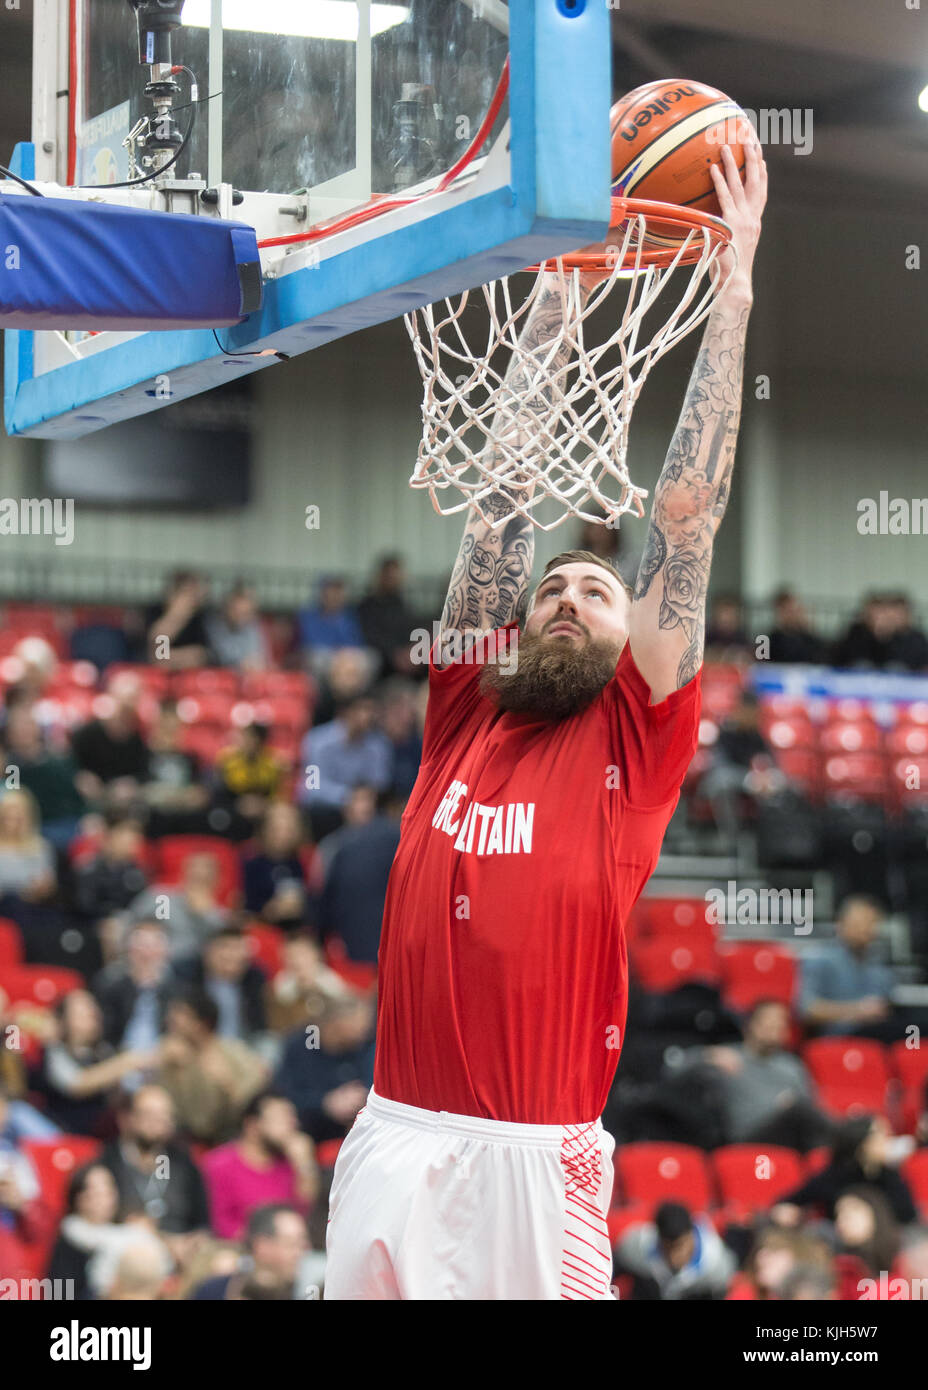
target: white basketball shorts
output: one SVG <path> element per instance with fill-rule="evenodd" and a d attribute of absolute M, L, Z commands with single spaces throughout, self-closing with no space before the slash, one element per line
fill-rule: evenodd
<path fill-rule="evenodd" d="M 516 1124 L 421 1109 L 382 1098 L 372 1090 L 339 1152 L 331 1187 L 324 1297 L 328 1300 L 598 1300 L 611 1298 L 612 1258 L 606 1220 L 611 1196 L 613 1139 L 598 1122 L 566 1126 Z"/>

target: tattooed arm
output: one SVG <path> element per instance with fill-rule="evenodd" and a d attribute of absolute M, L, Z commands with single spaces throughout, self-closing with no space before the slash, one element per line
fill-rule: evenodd
<path fill-rule="evenodd" d="M 441 619 L 441 631 L 471 634 L 462 639 L 463 651 L 481 634 L 510 623 L 520 615 L 527 593 L 534 555 L 534 527 L 528 519 L 518 515 L 494 530 L 475 507 L 470 508 Z M 538 423 L 551 407 L 550 392 L 542 380 L 535 380 L 530 364 L 515 356 L 506 377 L 506 386 L 519 400 L 519 432 L 528 441 L 537 431 Z M 530 352 L 544 349 L 561 326 L 562 311 L 556 276 L 547 278 L 520 335 L 520 347 Z M 502 517 L 512 510 L 514 500 L 523 504 L 531 499 L 535 484 L 515 474 L 512 481 L 481 502 L 484 513 L 492 519 Z M 565 346 L 546 367 L 549 374 L 567 365 L 571 351 Z M 502 451 L 496 450 L 496 464 L 504 463 Z M 588 296 L 590 289 L 581 285 L 581 293 Z"/>
<path fill-rule="evenodd" d="M 766 171 L 758 148 L 749 143 L 744 188 L 727 147 L 723 151 L 725 174 L 713 172 L 723 214 L 732 229 L 738 260 L 737 269 L 710 316 L 688 388 L 683 410 L 655 491 L 648 533 L 635 587 L 629 626 L 631 652 L 657 703 L 695 677 L 703 658 L 706 600 L 714 539 L 729 497 L 741 410 L 746 330 L 752 303 L 751 270 L 766 193 Z"/>

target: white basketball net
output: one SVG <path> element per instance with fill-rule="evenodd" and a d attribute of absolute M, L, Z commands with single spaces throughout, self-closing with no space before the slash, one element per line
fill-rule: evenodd
<path fill-rule="evenodd" d="M 725 245 L 706 228 L 692 229 L 666 267 L 644 264 L 646 217 L 638 212 L 621 225 L 607 255 L 613 269 L 583 302 L 579 268 L 567 269 L 562 258 L 540 269 L 525 300 L 514 305 L 508 276 L 405 315 L 423 382 L 423 436 L 410 486 L 428 489 L 437 512 L 449 516 L 473 505 L 494 529 L 522 514 L 541 530 L 550 531 L 570 517 L 612 525 L 631 509 L 641 516 L 647 491 L 631 482 L 626 463 L 629 423 L 639 391 L 652 365 L 707 317 L 719 287 L 710 273 Z M 521 346 L 518 338 L 549 274 L 554 277 L 561 302 L 561 324 L 553 339 L 531 349 Z M 607 299 L 622 316 L 615 330 L 601 343 L 587 342 L 587 319 Z M 530 497 L 500 515 L 498 495 L 490 512 L 482 506 L 503 487 L 535 485 Z M 673 308 L 648 335 L 643 321 L 660 298 L 666 311 L 671 276 L 680 295 Z M 534 514 L 539 504 L 551 499 L 558 505 L 555 519 L 545 523 Z M 628 288 L 624 308 L 616 287 L 622 282 Z M 506 384 L 515 367 L 518 388 Z M 474 313 L 483 296 L 488 313 Z M 477 329 L 464 317 L 469 305 Z M 461 491 L 463 500 L 448 495 L 449 488 Z M 464 322 L 469 330 L 475 346 L 465 337 Z M 506 353 L 490 362 L 501 346 Z"/>

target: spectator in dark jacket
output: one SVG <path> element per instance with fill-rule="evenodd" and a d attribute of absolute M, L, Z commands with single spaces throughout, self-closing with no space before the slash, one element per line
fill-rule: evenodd
<path fill-rule="evenodd" d="M 769 658 L 772 662 L 790 664 L 826 664 L 828 657 L 827 644 L 811 630 L 805 609 L 798 597 L 791 590 L 783 589 L 774 597 L 774 626 L 770 636 L 770 651 Z"/>
<path fill-rule="evenodd" d="M 220 1037 L 235 1038 L 248 1042 L 266 1030 L 264 995 L 266 980 L 264 973 L 252 963 L 247 939 L 239 927 L 230 925 L 222 929 L 206 942 L 201 955 L 177 963 L 175 973 L 185 988 L 204 992 L 214 1000 L 219 1013 L 217 1033 Z"/>
<path fill-rule="evenodd" d="M 344 1137 L 365 1101 L 373 1081 L 374 1042 L 372 1036 L 372 1009 L 366 1000 L 348 1000 L 331 1004 L 319 1028 L 317 1048 L 307 1044 L 314 1039 L 304 1029 L 294 1033 L 287 1039 L 273 1087 L 288 1097 L 299 1112 L 302 1128 L 318 1143 L 328 1139 Z"/>
<path fill-rule="evenodd" d="M 898 1169 L 893 1150 L 893 1139 L 886 1121 L 880 1116 L 862 1116 L 846 1122 L 834 1144 L 828 1165 L 783 1198 L 772 1214 L 784 1224 L 795 1225 L 800 1218 L 802 1208 L 811 1206 L 822 1207 L 827 1218 L 833 1221 L 838 1200 L 849 1190 L 864 1185 L 877 1189 L 887 1200 L 896 1221 L 903 1225 L 917 1220 L 917 1212 L 908 1186 Z"/>
<path fill-rule="evenodd" d="M 144 839 L 140 824 L 133 819 L 114 812 L 98 853 L 75 873 L 74 904 L 79 914 L 96 921 L 109 918 L 126 909 L 147 884 L 147 876 L 141 862 Z"/>
<path fill-rule="evenodd" d="M 100 1007 L 92 995 L 85 990 L 74 990 L 62 998 L 57 1009 L 58 1037 L 46 1045 L 35 1084 L 36 1090 L 45 1096 L 48 1114 L 65 1132 L 99 1137 L 105 1131 L 111 1093 L 127 1078 L 158 1066 L 158 1047 L 127 1049 L 116 1054 L 103 1037 L 103 1023 Z"/>
<path fill-rule="evenodd" d="M 308 882 L 304 856 L 305 834 L 302 818 L 296 807 L 289 803 L 273 802 L 268 807 L 263 818 L 259 852 L 244 862 L 244 897 L 246 910 L 273 925 L 286 929 L 295 929 L 312 923 L 314 915 L 313 901 L 319 885 Z"/>
<path fill-rule="evenodd" d="M 928 667 L 928 639 L 914 624 L 909 603 L 904 595 L 876 594 L 866 600 L 859 615 L 836 645 L 833 657 L 834 664 L 839 667 L 919 671 Z"/>
<path fill-rule="evenodd" d="M 393 554 L 381 558 L 371 587 L 358 606 L 358 618 L 364 639 L 370 648 L 377 652 L 380 660 L 380 675 L 409 674 L 411 670 L 411 635 L 418 622 L 404 596 L 405 575 L 401 559 Z"/>
<path fill-rule="evenodd" d="M 335 937 L 342 943 L 349 958 L 354 961 L 373 964 L 377 961 L 387 885 L 400 837 L 399 805 L 389 794 L 380 800 L 384 810 L 367 824 L 346 832 L 328 869 L 320 901 L 319 918 L 323 938 Z"/>
<path fill-rule="evenodd" d="M 149 753 L 141 731 L 137 709 L 140 692 L 138 682 L 132 677 L 121 676 L 112 681 L 107 690 L 110 711 L 77 729 L 72 738 L 72 751 L 80 769 L 76 781 L 80 793 L 96 808 L 127 804 L 138 796 L 140 787 L 148 780 Z"/>
<path fill-rule="evenodd" d="M 209 1230 L 209 1214 L 204 1181 L 188 1150 L 176 1139 L 176 1116 L 171 1098 L 161 1086 L 144 1085 L 132 1094 L 124 1093 L 119 1106 L 119 1136 L 104 1147 L 99 1160 L 111 1171 L 117 1186 L 123 1213 L 144 1215 L 156 1226 L 180 1264 L 192 1243 L 188 1237 Z"/>
<path fill-rule="evenodd" d="M 107 967 L 94 980 L 93 989 L 103 1011 L 104 1037 L 111 1046 L 121 1048 L 130 1047 L 146 1049 L 154 1046 L 163 1031 L 168 1002 L 178 992 L 178 980 L 170 968 L 168 939 L 162 924 L 154 919 L 139 922 L 131 928 L 127 939 L 124 960 Z"/>

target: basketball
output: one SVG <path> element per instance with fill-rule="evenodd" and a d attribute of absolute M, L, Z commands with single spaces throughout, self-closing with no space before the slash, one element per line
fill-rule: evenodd
<path fill-rule="evenodd" d="M 655 81 L 636 88 L 612 107 L 610 117 L 614 195 L 672 203 L 720 217 L 721 213 L 710 170 L 711 164 L 720 164 L 723 144 L 731 146 L 743 183 L 745 160 L 744 141 L 749 138 L 750 122 L 741 107 L 721 91 L 697 82 L 680 79 Z"/>

